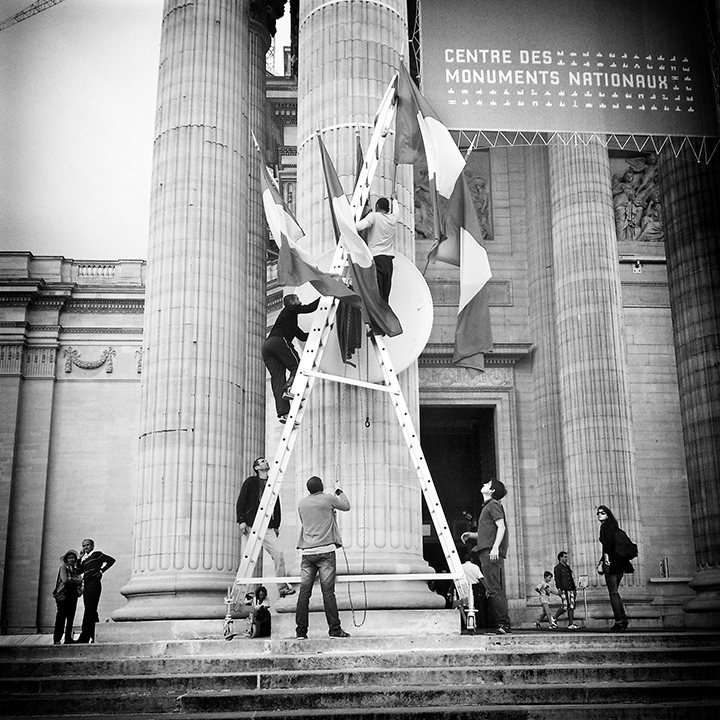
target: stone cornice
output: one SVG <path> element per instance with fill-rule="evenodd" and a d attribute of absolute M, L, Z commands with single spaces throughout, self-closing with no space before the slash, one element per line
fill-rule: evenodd
<path fill-rule="evenodd" d="M 486 366 L 506 366 L 515 364 L 532 353 L 533 349 L 533 343 L 494 343 L 492 352 L 486 353 L 484 357 Z M 450 343 L 428 343 L 419 358 L 419 367 L 424 368 L 456 366 L 452 366 L 452 359 L 455 347 Z"/>
<path fill-rule="evenodd" d="M 128 298 L 109 297 L 105 298 L 72 298 L 67 304 L 65 308 L 65 312 L 70 313 L 101 313 L 142 314 L 144 311 L 144 297 L 138 297 Z"/>

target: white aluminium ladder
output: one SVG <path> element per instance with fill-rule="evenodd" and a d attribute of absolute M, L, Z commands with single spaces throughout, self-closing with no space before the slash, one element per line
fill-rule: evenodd
<path fill-rule="evenodd" d="M 240 564 L 234 584 L 228 591 L 224 633 L 227 640 L 232 638 L 232 606 L 238 604 L 251 583 L 276 582 L 298 582 L 300 578 L 252 577 L 280 489 L 315 381 L 319 379 L 352 385 L 387 393 L 393 405 L 427 505 L 450 571 L 446 574 L 429 573 L 423 574 L 337 575 L 338 582 L 397 580 L 433 580 L 448 578 L 454 580 L 460 600 L 467 604 L 467 626 L 469 631 L 475 631 L 475 610 L 472 595 L 429 469 L 387 349 L 381 336 L 370 334 L 369 338 L 383 376 L 383 385 L 320 372 L 320 363 L 334 326 L 339 299 L 322 296 L 291 390 L 293 397 L 291 406 L 260 502 L 255 520 L 244 545 Z M 371 139 L 352 199 L 352 209 L 358 221 L 369 195 L 370 187 L 395 112 L 397 75 L 388 87 L 376 115 Z M 330 272 L 342 275 L 347 269 L 347 256 L 342 245 L 338 243 Z"/>

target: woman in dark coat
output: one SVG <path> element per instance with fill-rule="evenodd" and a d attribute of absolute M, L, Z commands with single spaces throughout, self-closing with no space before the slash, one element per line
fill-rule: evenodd
<path fill-rule="evenodd" d="M 69 550 L 61 558 L 63 564 L 60 566 L 53 595 L 56 601 L 57 609 L 53 637 L 54 644 L 60 644 L 63 634 L 65 644 L 73 644 L 73 625 L 80 588 L 82 581 L 77 569 L 78 552 L 74 550 Z"/>
<path fill-rule="evenodd" d="M 634 573 L 634 568 L 629 559 L 618 553 L 623 542 L 627 542 L 626 536 L 620 529 L 617 521 L 610 509 L 604 505 L 599 505 L 596 511 L 600 527 L 599 540 L 602 546 L 602 556 L 597 566 L 598 573 L 604 575 L 614 616 L 615 622 L 611 630 L 617 632 L 626 630 L 628 626 L 628 620 L 626 616 L 623 603 L 619 593 L 619 585 L 625 573 Z"/>

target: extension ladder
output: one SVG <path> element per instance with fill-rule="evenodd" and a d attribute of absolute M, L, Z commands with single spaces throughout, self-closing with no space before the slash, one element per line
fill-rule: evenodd
<path fill-rule="evenodd" d="M 445 578 L 454 580 L 460 602 L 467 603 L 467 629 L 473 633 L 475 629 L 475 610 L 472 595 L 415 428 L 385 344 L 381 337 L 370 333 L 369 338 L 382 373 L 382 384 L 320 372 L 320 363 L 334 326 L 339 299 L 322 296 L 293 382 L 291 407 L 269 473 L 253 525 L 246 540 L 234 585 L 228 589 L 224 634 L 227 639 L 233 638 L 232 606 L 237 605 L 251 583 L 299 582 L 299 577 L 252 577 L 269 523 L 314 384 L 318 379 L 351 385 L 387 393 L 393 405 L 429 511 L 449 568 L 449 573 L 357 575 L 337 575 L 337 582 L 404 580 L 435 580 Z M 373 132 L 351 201 L 355 219 L 359 220 L 370 191 L 370 186 L 396 109 L 397 75 L 387 88 L 375 118 Z M 331 272 L 341 275 L 346 271 L 348 259 L 345 250 L 339 242 L 333 258 Z"/>

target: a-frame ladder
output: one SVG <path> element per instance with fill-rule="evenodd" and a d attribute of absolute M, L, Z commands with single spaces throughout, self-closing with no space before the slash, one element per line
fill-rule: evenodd
<path fill-rule="evenodd" d="M 232 636 L 232 606 L 238 604 L 251 583 L 299 581 L 299 578 L 252 577 L 279 492 L 314 384 L 317 379 L 348 384 L 387 393 L 395 410 L 432 520 L 449 568 L 448 574 L 427 574 L 337 575 L 339 582 L 395 580 L 435 580 L 448 577 L 454 581 L 460 601 L 467 604 L 467 629 L 475 630 L 475 610 L 472 595 L 415 428 L 385 344 L 380 336 L 370 334 L 369 338 L 383 377 L 383 385 L 320 372 L 321 361 L 333 329 L 339 301 L 335 298 L 322 296 L 301 358 L 292 388 L 293 399 L 269 473 L 253 525 L 244 544 L 241 560 L 234 584 L 228 591 L 224 634 L 229 640 Z M 397 76 L 389 85 L 376 115 L 371 139 L 351 202 L 355 218 L 359 220 L 370 191 L 370 187 L 396 108 Z M 346 270 L 348 259 L 342 244 L 337 245 L 330 272 L 342 275 Z"/>

